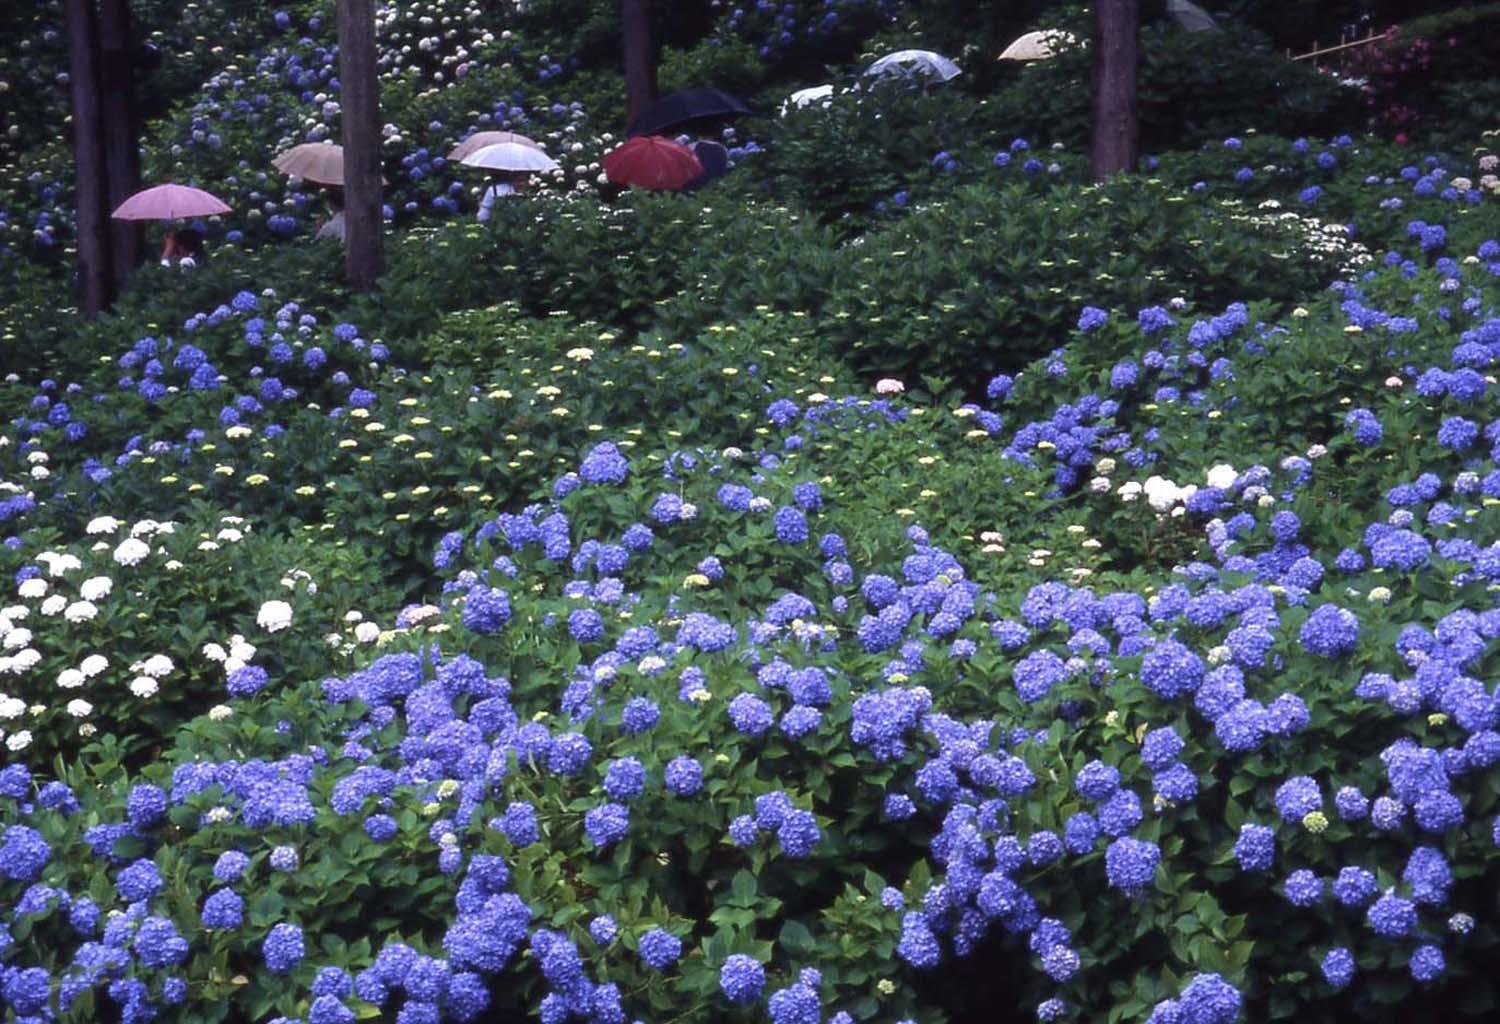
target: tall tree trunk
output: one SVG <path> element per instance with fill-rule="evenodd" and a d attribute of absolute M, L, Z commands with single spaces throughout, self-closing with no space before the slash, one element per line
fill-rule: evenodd
<path fill-rule="evenodd" d="M 381 146 L 373 0 L 338 0 L 339 75 L 344 164 L 345 272 L 349 285 L 359 292 L 372 290 L 383 269 L 383 242 Z"/>
<path fill-rule="evenodd" d="M 1094 181 L 1102 181 L 1118 173 L 1135 169 L 1138 156 L 1138 115 L 1136 78 L 1137 74 L 1139 18 L 1138 0 L 1095 0 L 1095 25 L 1093 45 L 1092 86 L 1091 170 Z"/>
<path fill-rule="evenodd" d="M 83 317 L 92 318 L 108 307 L 114 294 L 110 257 L 107 198 L 101 141 L 101 112 L 98 71 L 98 29 L 92 0 L 64 0 L 65 29 L 68 39 L 72 112 L 72 127 L 76 173 L 76 230 L 82 291 L 80 306 Z"/>
<path fill-rule="evenodd" d="M 623 28 L 623 58 L 627 103 L 627 126 L 633 125 L 644 110 L 657 100 L 656 68 L 653 57 L 650 15 L 650 0 L 621 0 L 621 12 Z"/>
<path fill-rule="evenodd" d="M 136 108 L 132 63 L 133 46 L 129 0 L 101 0 L 99 26 L 100 52 L 100 93 L 103 153 L 107 207 L 112 210 L 141 187 L 141 171 L 138 112 Z M 115 284 L 118 288 L 141 261 L 142 230 L 138 222 L 112 221 L 110 227 L 111 262 Z"/>

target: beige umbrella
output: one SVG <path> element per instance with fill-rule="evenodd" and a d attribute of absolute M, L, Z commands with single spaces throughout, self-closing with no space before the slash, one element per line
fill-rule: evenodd
<path fill-rule="evenodd" d="M 473 134 L 453 148 L 447 155 L 448 160 L 462 161 L 471 154 L 492 145 L 507 144 L 515 144 L 540 151 L 544 149 L 543 145 L 526 136 L 507 131 L 484 131 Z"/>
<path fill-rule="evenodd" d="M 341 146 L 333 143 L 305 143 L 293 147 L 277 156 L 273 161 L 273 166 L 280 172 L 317 184 L 342 186 L 344 182 L 343 153 Z"/>
<path fill-rule="evenodd" d="M 1028 61 L 1051 58 L 1061 51 L 1077 45 L 1077 39 L 1070 33 L 1057 30 L 1040 30 L 1026 33 L 1011 43 L 999 56 L 1000 60 Z"/>

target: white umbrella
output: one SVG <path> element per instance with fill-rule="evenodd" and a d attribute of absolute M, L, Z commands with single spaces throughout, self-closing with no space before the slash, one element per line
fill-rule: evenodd
<path fill-rule="evenodd" d="M 959 75 L 962 69 L 952 60 L 932 51 L 922 50 L 905 50 L 890 54 L 877 60 L 865 71 L 865 75 L 918 74 L 933 77 L 945 82 Z"/>
<path fill-rule="evenodd" d="M 558 163 L 542 151 L 520 143 L 509 142 L 490 145 L 473 152 L 460 161 L 465 166 L 490 170 L 519 172 L 547 172 L 559 168 Z"/>
<path fill-rule="evenodd" d="M 1166 7 L 1167 13 L 1183 31 L 1192 32 L 1219 31 L 1222 30 L 1214 18 L 1207 12 L 1189 0 L 1167 0 Z"/>
<path fill-rule="evenodd" d="M 835 91 L 834 85 L 829 84 L 817 86 L 798 90 L 791 94 L 783 104 L 781 110 L 783 116 L 791 110 L 803 108 L 817 102 L 822 101 L 822 106 L 827 106 Z"/>
<path fill-rule="evenodd" d="M 1027 61 L 1051 58 L 1061 51 L 1077 45 L 1077 40 L 1072 34 L 1058 30 L 1039 30 L 1026 33 L 1011 43 L 998 57 L 1002 60 Z"/>

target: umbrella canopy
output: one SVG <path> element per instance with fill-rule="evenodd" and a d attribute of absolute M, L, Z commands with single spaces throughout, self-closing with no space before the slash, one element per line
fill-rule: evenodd
<path fill-rule="evenodd" d="M 634 136 L 604 156 L 602 163 L 609 181 L 621 185 L 633 185 L 650 189 L 677 190 L 703 173 L 704 168 L 692 150 L 676 141 L 655 135 Z"/>
<path fill-rule="evenodd" d="M 503 142 L 484 147 L 464 157 L 460 162 L 465 166 L 489 170 L 520 172 L 543 172 L 555 170 L 560 165 L 539 149 L 513 142 Z"/>
<path fill-rule="evenodd" d="M 835 90 L 834 85 L 826 84 L 813 87 L 801 89 L 792 93 L 782 105 L 781 112 L 783 116 L 790 110 L 802 108 L 821 101 L 825 107 L 834 94 Z"/>
<path fill-rule="evenodd" d="M 192 187 L 168 183 L 148 188 L 131 195 L 113 211 L 112 218 L 124 220 L 171 220 L 187 217 L 211 216 L 232 212 L 229 206 L 208 192 Z"/>
<path fill-rule="evenodd" d="M 1002 60 L 1027 61 L 1051 58 L 1061 51 L 1076 46 L 1077 40 L 1071 33 L 1055 30 L 1040 30 L 1026 33 L 1011 43 L 998 57 Z"/>
<path fill-rule="evenodd" d="M 661 99 L 643 111 L 631 126 L 628 135 L 659 134 L 668 128 L 694 120 L 710 118 L 729 118 L 747 115 L 752 112 L 739 98 L 714 88 L 696 88 L 677 91 Z"/>
<path fill-rule="evenodd" d="M 1167 0 L 1166 9 L 1168 15 L 1183 30 L 1189 32 L 1222 31 L 1215 19 L 1207 12 L 1189 0 Z"/>
<path fill-rule="evenodd" d="M 919 75 L 930 77 L 946 82 L 959 75 L 962 69 L 952 60 L 932 51 L 922 50 L 903 50 L 882 57 L 867 68 L 864 74 L 880 76 L 896 74 Z"/>
<path fill-rule="evenodd" d="M 330 143 L 305 143 L 293 147 L 277 156 L 273 161 L 273 166 L 279 171 L 290 176 L 295 176 L 317 184 L 342 186 L 344 182 L 343 153 L 341 145 Z"/>
<path fill-rule="evenodd" d="M 510 143 L 542 150 L 543 145 L 524 135 L 507 131 L 481 131 L 470 136 L 461 142 L 446 155 L 449 160 L 463 161 L 468 155 L 489 146 L 505 143 Z"/>

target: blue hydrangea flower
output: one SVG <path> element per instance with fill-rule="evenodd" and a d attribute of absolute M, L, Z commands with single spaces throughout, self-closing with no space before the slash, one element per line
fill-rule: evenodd
<path fill-rule="evenodd" d="M 724 994 L 732 1003 L 745 1005 L 756 1002 L 763 992 L 766 976 L 763 965 L 753 957 L 742 954 L 730 954 L 719 971 L 719 985 Z"/>
<path fill-rule="evenodd" d="M 1326 953 L 1320 963 L 1320 968 L 1326 982 L 1335 989 L 1342 989 L 1351 982 L 1356 971 L 1356 963 L 1350 950 L 1345 947 L 1335 947 Z"/>
<path fill-rule="evenodd" d="M 267 968 L 274 973 L 282 974 L 289 973 L 301 962 L 305 954 L 303 935 L 302 931 L 297 925 L 283 922 L 274 926 L 267 935 L 262 945 L 262 952 Z"/>
<path fill-rule="evenodd" d="M 586 812 L 584 820 L 585 833 L 598 849 L 604 849 L 624 838 L 629 826 L 629 811 L 624 805 L 616 803 L 605 803 Z"/>
<path fill-rule="evenodd" d="M 643 961 L 656 970 L 663 971 L 670 969 L 680 958 L 682 947 L 681 939 L 660 928 L 655 928 L 642 935 L 639 941 L 639 952 Z"/>
<path fill-rule="evenodd" d="M 1106 851 L 1106 875 L 1110 885 L 1129 895 L 1144 891 L 1153 882 L 1155 870 L 1160 861 L 1161 853 L 1159 847 L 1153 843 L 1128 837 L 1121 837 L 1112 841 Z"/>
<path fill-rule="evenodd" d="M 1242 870 L 1252 872 L 1264 872 L 1271 868 L 1275 853 L 1275 838 L 1274 831 L 1267 827 L 1246 823 L 1241 826 L 1240 833 L 1234 845 L 1234 854 Z"/>

